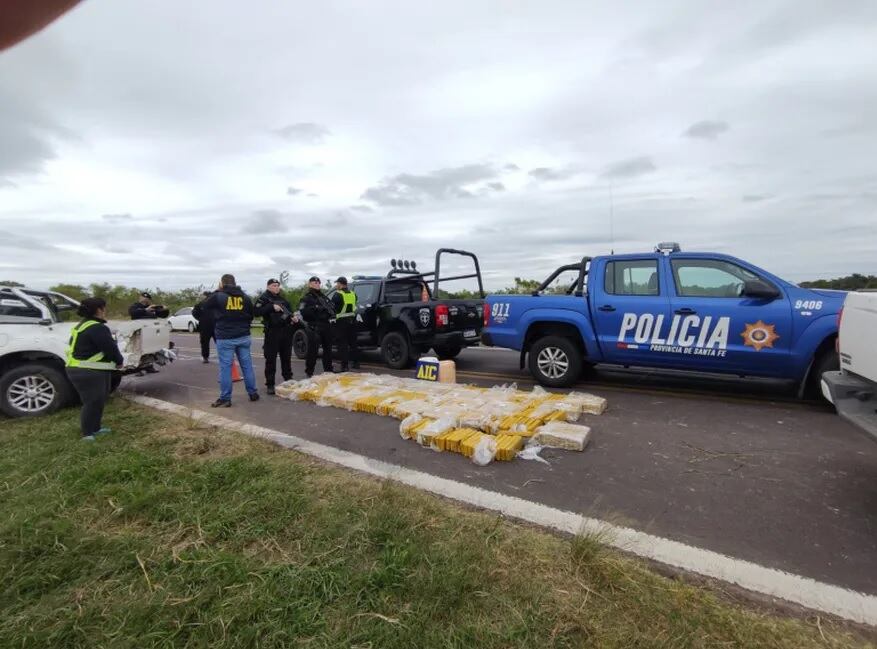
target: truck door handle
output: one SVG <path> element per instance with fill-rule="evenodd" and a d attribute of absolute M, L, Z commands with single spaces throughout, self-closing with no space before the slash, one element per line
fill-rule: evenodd
<path fill-rule="evenodd" d="M 615 306 L 609 305 L 603 305 L 599 307 L 599 310 L 605 312 L 611 312 L 616 310 Z"/>
<path fill-rule="evenodd" d="M 685 307 L 675 310 L 675 313 L 679 315 L 691 315 L 696 314 L 696 312 L 693 308 Z"/>

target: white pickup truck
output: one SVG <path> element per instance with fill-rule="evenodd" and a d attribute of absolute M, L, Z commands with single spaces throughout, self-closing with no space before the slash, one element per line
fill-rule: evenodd
<path fill-rule="evenodd" d="M 839 414 L 865 431 L 877 441 L 877 292 L 849 292 L 838 316 L 839 324 L 838 345 L 841 371 L 823 373 L 821 382 L 823 395 L 836 407 Z"/>
<path fill-rule="evenodd" d="M 71 330 L 78 317 L 63 321 L 64 312 L 75 312 L 79 302 L 59 293 L 4 286 L 0 286 L 0 411 L 11 417 L 36 416 L 47 414 L 76 401 L 77 396 L 65 373 L 65 358 Z M 113 388 L 117 387 L 123 375 L 142 371 L 146 367 L 165 364 L 174 358 L 170 336 L 170 326 L 166 320 L 108 321 L 124 360 L 124 369 L 114 373 Z"/>

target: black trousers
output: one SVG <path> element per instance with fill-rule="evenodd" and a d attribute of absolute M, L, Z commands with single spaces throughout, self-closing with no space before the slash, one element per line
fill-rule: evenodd
<path fill-rule="evenodd" d="M 331 331 L 329 323 L 322 323 L 308 328 L 308 344 L 305 370 L 307 375 L 313 374 L 316 364 L 318 345 L 322 347 L 322 364 L 324 372 L 332 370 L 332 350 Z"/>
<path fill-rule="evenodd" d="M 337 344 L 342 369 L 347 369 L 350 362 L 358 363 L 358 354 L 357 331 L 356 322 L 354 317 L 348 317 L 346 318 L 337 318 L 335 325 L 335 337 Z"/>
<path fill-rule="evenodd" d="M 82 404 L 80 415 L 81 435 L 94 435 L 101 427 L 101 422 L 105 404 L 109 397 L 111 388 L 112 372 L 108 371 L 77 368 L 66 368 L 67 375 L 80 397 Z"/>
<path fill-rule="evenodd" d="M 265 359 L 265 378 L 267 387 L 275 386 L 276 363 L 278 354 L 280 358 L 281 374 L 284 381 L 292 378 L 293 374 L 291 366 L 291 361 L 293 342 L 293 329 L 289 326 L 285 326 L 275 329 L 265 329 L 263 351 Z"/>
<path fill-rule="evenodd" d="M 215 343 L 214 329 L 210 328 L 209 329 L 201 328 L 199 331 L 202 359 L 209 359 L 210 355 L 210 340 L 213 339 Z"/>

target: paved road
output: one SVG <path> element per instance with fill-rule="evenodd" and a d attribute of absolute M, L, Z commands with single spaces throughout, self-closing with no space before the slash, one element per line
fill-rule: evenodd
<path fill-rule="evenodd" d="M 252 404 L 244 400 L 242 385 L 237 383 L 235 406 L 220 413 L 378 459 L 610 521 L 739 558 L 877 595 L 877 445 L 821 405 L 794 401 L 789 386 L 716 378 L 693 380 L 669 373 L 604 371 L 586 389 L 609 399 L 610 408 L 602 417 L 586 416 L 584 423 L 594 428 L 592 442 L 584 453 L 544 451 L 551 466 L 522 460 L 479 468 L 457 455 L 432 452 L 400 439 L 396 420 L 274 398 Z M 125 380 L 127 389 L 184 405 L 205 408 L 217 395 L 216 364 L 201 365 L 194 337 L 176 336 L 181 359 L 157 375 Z M 517 380 L 522 387 L 529 384 L 514 352 L 474 349 L 465 351 L 458 360 L 460 379 L 483 385 Z M 294 371 L 301 377 L 303 364 L 295 360 Z M 378 368 L 376 356 L 363 363 Z M 262 358 L 258 358 L 257 371 L 261 384 Z"/>

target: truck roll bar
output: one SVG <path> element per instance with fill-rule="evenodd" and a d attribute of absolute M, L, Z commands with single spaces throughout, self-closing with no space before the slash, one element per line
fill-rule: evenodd
<path fill-rule="evenodd" d="M 547 278 L 540 285 L 537 289 L 532 292 L 532 296 L 539 296 L 560 274 L 570 271 L 578 271 L 577 279 L 572 283 L 565 293 L 569 294 L 574 292 L 575 296 L 580 297 L 584 296 L 584 280 L 588 272 L 588 265 L 592 258 L 588 256 L 584 256 L 580 262 L 559 267 Z"/>

